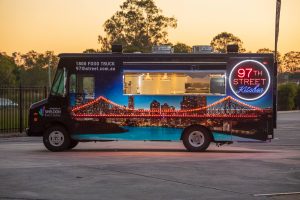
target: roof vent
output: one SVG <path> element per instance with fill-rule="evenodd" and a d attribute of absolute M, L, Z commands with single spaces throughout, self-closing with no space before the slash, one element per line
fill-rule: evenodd
<path fill-rule="evenodd" d="M 173 50 L 172 46 L 168 45 L 156 45 L 152 47 L 152 53 L 166 53 L 164 54 L 172 53 L 174 52 L 174 48 Z"/>
<path fill-rule="evenodd" d="M 239 50 L 239 46 L 236 44 L 230 44 L 232 45 L 227 45 L 227 53 L 238 53 Z"/>
<path fill-rule="evenodd" d="M 213 52 L 213 48 L 211 46 L 207 45 L 195 45 L 194 47 L 193 45 L 192 52 L 195 53 L 211 53 Z"/>

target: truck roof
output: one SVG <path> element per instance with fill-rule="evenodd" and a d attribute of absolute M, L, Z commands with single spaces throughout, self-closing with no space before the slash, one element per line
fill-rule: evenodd
<path fill-rule="evenodd" d="M 273 53 L 172 53 L 168 54 L 164 53 L 165 54 L 153 53 L 62 53 L 58 55 L 61 58 L 91 58 L 89 57 L 98 58 L 96 57 L 103 58 L 130 58 L 128 57 L 140 58 L 144 57 L 145 58 L 158 58 L 156 57 L 165 58 L 184 58 L 188 57 L 193 58 L 193 57 L 204 58 L 218 58 L 239 57 L 273 57 Z"/>
<path fill-rule="evenodd" d="M 64 62 L 64 61 L 68 62 L 83 61 L 91 59 L 92 60 L 115 61 L 120 62 L 124 65 L 128 66 L 135 65 L 159 65 L 159 66 L 172 64 L 172 66 L 181 65 L 196 65 L 215 66 L 215 68 L 223 68 L 228 62 L 230 58 L 236 58 L 240 57 L 244 59 L 252 59 L 267 58 L 270 62 L 274 62 L 274 56 L 270 53 L 266 54 L 250 53 L 208 53 L 204 54 L 200 53 L 172 53 L 168 54 L 148 53 L 64 53 L 59 55 L 60 61 Z"/>

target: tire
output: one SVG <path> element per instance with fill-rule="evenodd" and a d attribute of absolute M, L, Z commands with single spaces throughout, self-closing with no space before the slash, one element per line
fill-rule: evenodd
<path fill-rule="evenodd" d="M 190 127 L 184 131 L 182 139 L 183 141 L 183 143 L 186 149 L 191 152 L 202 152 L 206 150 L 210 144 L 211 140 L 210 134 L 208 130 L 207 130 L 203 127 Z"/>
<path fill-rule="evenodd" d="M 76 140 L 71 139 L 70 142 L 69 148 L 67 149 L 72 149 L 77 146 L 79 142 Z"/>
<path fill-rule="evenodd" d="M 68 150 L 71 144 L 71 139 L 68 133 L 63 127 L 59 126 L 54 126 L 49 128 L 44 132 L 43 137 L 43 142 L 46 148 L 50 151 L 56 152 L 61 151 Z"/>

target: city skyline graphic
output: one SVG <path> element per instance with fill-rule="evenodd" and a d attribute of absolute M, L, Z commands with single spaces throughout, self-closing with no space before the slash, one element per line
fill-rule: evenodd
<path fill-rule="evenodd" d="M 157 117 L 161 115 L 165 117 L 197 117 L 214 114 L 214 116 L 226 115 L 227 117 L 230 115 L 234 116 L 239 115 L 247 117 L 257 117 L 256 113 L 251 115 L 245 112 L 263 112 L 264 109 L 244 103 L 230 96 L 225 97 L 206 106 L 206 96 L 183 96 L 181 103 L 181 109 L 177 109 L 173 106 L 166 103 L 161 103 L 154 99 L 153 101 L 149 103 L 149 109 L 134 109 L 134 100 L 133 96 L 128 96 L 128 106 L 118 104 L 108 99 L 103 96 L 99 96 L 99 97 L 86 103 L 82 104 L 78 103 L 79 105 L 73 107 L 72 111 L 74 112 L 76 117 L 96 117 L 105 116 L 120 117 L 122 116 L 135 117 L 139 114 L 150 117 L 150 116 Z"/>

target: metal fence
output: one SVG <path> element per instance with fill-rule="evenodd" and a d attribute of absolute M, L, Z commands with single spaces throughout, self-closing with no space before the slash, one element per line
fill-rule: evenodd
<path fill-rule="evenodd" d="M 4 132 L 23 132 L 28 125 L 29 109 L 31 104 L 46 98 L 47 96 L 47 87 L 24 87 L 21 86 L 17 87 L 0 87 L 0 134 Z"/>

